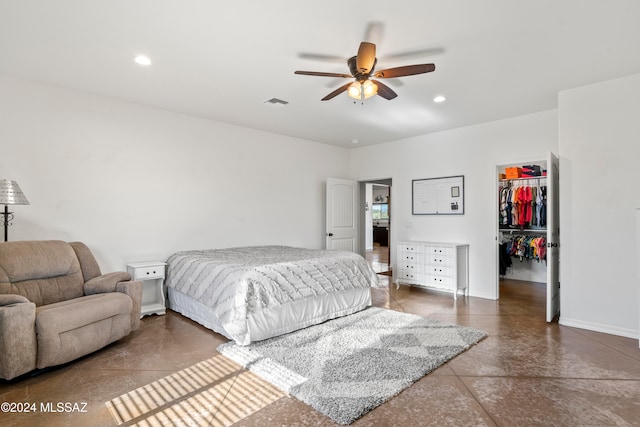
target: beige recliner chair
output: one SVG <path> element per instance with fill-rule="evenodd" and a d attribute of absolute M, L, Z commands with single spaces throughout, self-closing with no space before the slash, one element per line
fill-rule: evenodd
<path fill-rule="evenodd" d="M 63 364 L 95 351 L 127 335 L 139 327 L 142 295 L 142 281 L 132 281 L 129 272 L 115 272 L 102 275 L 99 267 L 91 251 L 82 242 L 44 241 L 17 241 L 0 243 L 0 378 L 10 379 L 33 370 Z"/>

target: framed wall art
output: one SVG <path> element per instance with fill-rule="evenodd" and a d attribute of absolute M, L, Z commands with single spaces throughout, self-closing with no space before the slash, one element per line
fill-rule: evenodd
<path fill-rule="evenodd" d="M 460 215 L 464 214 L 464 175 L 458 176 L 442 177 L 436 178 L 416 179 L 412 180 L 412 215 Z"/>

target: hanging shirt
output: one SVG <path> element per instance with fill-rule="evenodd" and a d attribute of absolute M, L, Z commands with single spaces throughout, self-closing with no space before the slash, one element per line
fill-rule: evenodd
<path fill-rule="evenodd" d="M 519 225 L 519 214 L 520 192 L 521 188 L 520 187 L 516 187 L 512 189 L 512 225 L 516 226 Z"/>
<path fill-rule="evenodd" d="M 531 197 L 532 201 L 531 205 L 531 220 L 530 222 L 531 226 L 535 226 L 537 223 L 537 198 L 538 188 L 534 186 L 535 187 L 531 187 L 532 196 Z"/>
<path fill-rule="evenodd" d="M 512 200 L 513 188 L 509 187 L 507 190 L 506 197 L 506 223 L 509 227 L 513 224 L 512 219 L 512 213 L 513 205 Z"/>
<path fill-rule="evenodd" d="M 542 227 L 542 210 L 544 206 L 543 205 L 543 198 L 541 189 L 539 183 L 538 184 L 536 200 L 536 221 L 535 225 L 538 227 Z"/>
<path fill-rule="evenodd" d="M 520 186 L 518 189 L 518 216 L 516 224 L 523 228 L 527 225 L 527 216 L 531 217 L 530 216 L 530 197 L 531 199 L 530 187 L 526 186 Z"/>

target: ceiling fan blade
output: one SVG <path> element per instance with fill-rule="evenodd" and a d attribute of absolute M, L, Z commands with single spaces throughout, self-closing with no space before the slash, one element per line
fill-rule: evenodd
<path fill-rule="evenodd" d="M 389 54 L 386 54 L 380 59 L 385 61 L 390 60 L 397 60 L 428 56 L 438 55 L 445 53 L 445 49 L 440 47 L 431 48 L 418 49 L 393 53 Z"/>
<path fill-rule="evenodd" d="M 418 64 L 416 65 L 404 66 L 391 68 L 375 72 L 374 75 L 377 78 L 391 78 L 400 77 L 419 74 L 431 72 L 435 70 L 435 64 Z"/>
<path fill-rule="evenodd" d="M 383 31 L 384 33 L 384 24 L 379 21 L 372 21 L 368 23 L 365 31 L 364 40 L 371 43 L 378 44 L 382 41 Z"/>
<path fill-rule="evenodd" d="M 361 42 L 356 59 L 356 66 L 359 71 L 364 74 L 369 73 L 373 68 L 375 62 L 376 56 L 376 48 L 375 44 L 367 42 Z"/>
<path fill-rule="evenodd" d="M 305 75 L 315 76 L 332 77 L 353 78 L 353 76 L 347 74 L 333 73 L 324 72 L 304 71 L 295 71 L 294 74 Z"/>
<path fill-rule="evenodd" d="M 353 83 L 351 82 L 345 84 L 339 88 L 330 93 L 323 98 L 322 97 L 322 101 L 326 101 L 331 99 L 343 92 L 346 91 L 348 87 Z"/>
<path fill-rule="evenodd" d="M 319 61 L 326 62 L 333 62 L 343 64 L 346 62 L 347 58 L 341 56 L 335 55 L 330 55 L 310 53 L 303 52 L 296 55 L 300 58 L 303 59 Z"/>
<path fill-rule="evenodd" d="M 389 100 L 393 99 L 397 97 L 397 93 L 392 90 L 391 88 L 379 81 L 374 80 L 370 80 L 378 86 L 378 90 L 377 94 L 388 100 Z"/>

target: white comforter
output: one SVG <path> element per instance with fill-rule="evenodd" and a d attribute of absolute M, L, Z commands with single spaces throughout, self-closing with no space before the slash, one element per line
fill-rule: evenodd
<path fill-rule="evenodd" d="M 224 249 L 183 251 L 171 255 L 168 260 L 166 285 L 212 308 L 228 335 L 237 342 L 244 342 L 247 335 L 247 318 L 263 309 L 334 292 L 378 286 L 377 275 L 360 255 L 349 252 L 304 249 L 282 246 L 260 246 Z"/>

